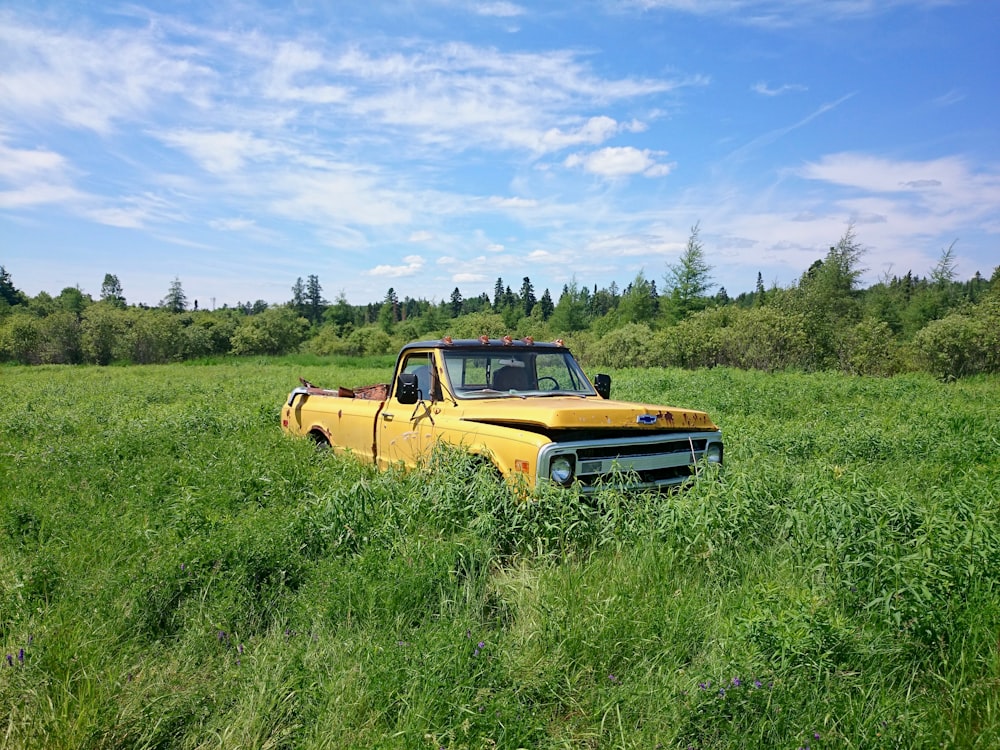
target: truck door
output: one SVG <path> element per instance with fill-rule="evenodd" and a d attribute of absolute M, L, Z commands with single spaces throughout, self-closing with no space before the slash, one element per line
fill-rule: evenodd
<path fill-rule="evenodd" d="M 437 401 L 438 380 L 434 370 L 434 360 L 431 352 L 414 352 L 405 357 L 397 374 L 409 373 L 416 374 L 420 398 L 417 403 L 408 405 L 400 404 L 397 398 L 397 390 L 393 382 L 392 393 L 378 417 L 378 463 L 381 468 L 400 462 L 412 467 L 431 450 L 435 438 L 431 404 Z"/>

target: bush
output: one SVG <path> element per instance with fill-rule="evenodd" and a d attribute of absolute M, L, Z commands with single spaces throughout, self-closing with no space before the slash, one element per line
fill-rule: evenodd
<path fill-rule="evenodd" d="M 955 312 L 940 320 L 930 322 L 916 334 L 913 342 L 918 362 L 922 368 L 940 378 L 955 378 L 988 371 L 990 360 L 996 356 L 989 351 L 990 335 L 982 321 L 970 315 Z"/>
<path fill-rule="evenodd" d="M 737 311 L 731 308 L 713 308 L 708 310 L 700 311 L 658 334 L 656 347 L 658 364 L 692 369 L 702 367 L 711 367 L 719 364 L 722 353 L 723 331 L 731 322 Z"/>
<path fill-rule="evenodd" d="M 232 353 L 237 355 L 256 354 L 281 354 L 296 350 L 308 336 L 309 323 L 306 319 L 298 316 L 294 311 L 286 307 L 272 307 L 258 314 L 246 317 L 239 325 L 232 338 Z"/>
<path fill-rule="evenodd" d="M 842 369 L 859 375 L 889 376 L 901 372 L 903 368 L 900 349 L 889 325 L 884 321 L 869 318 L 863 321 L 850 330 L 845 338 L 842 356 Z"/>
<path fill-rule="evenodd" d="M 614 368 L 645 367 L 653 364 L 653 332 L 647 324 L 630 323 L 601 337 L 595 351 L 591 354 L 594 365 Z"/>
<path fill-rule="evenodd" d="M 805 332 L 805 319 L 801 314 L 770 307 L 758 307 L 740 311 L 729 327 L 721 330 L 720 363 L 746 369 L 754 369 L 772 372 L 779 370 L 806 366 L 812 345 Z"/>
<path fill-rule="evenodd" d="M 393 353 L 392 338 L 380 328 L 370 326 L 353 331 L 346 340 L 342 353 L 351 356 L 361 356 Z"/>
<path fill-rule="evenodd" d="M 0 327 L 0 361 L 12 361 L 19 364 L 37 364 L 42 361 L 41 354 L 42 336 L 40 320 L 33 315 L 17 312 L 4 318 Z"/>

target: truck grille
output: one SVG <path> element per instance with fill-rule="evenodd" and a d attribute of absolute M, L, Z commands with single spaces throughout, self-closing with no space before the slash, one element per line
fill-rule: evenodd
<path fill-rule="evenodd" d="M 713 442 L 721 443 L 721 433 L 704 433 L 657 435 L 637 437 L 548 444 L 543 447 L 539 457 L 539 478 L 548 478 L 550 461 L 557 456 L 570 456 L 575 464 L 575 480 L 584 492 L 596 490 L 601 484 L 612 483 L 631 488 L 649 488 L 680 484 L 693 475 L 696 465 L 704 457 L 707 446 Z"/>

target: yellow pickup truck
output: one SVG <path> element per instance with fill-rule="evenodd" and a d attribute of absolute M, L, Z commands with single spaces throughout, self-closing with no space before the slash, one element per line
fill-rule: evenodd
<path fill-rule="evenodd" d="M 704 463 L 723 464 L 722 433 L 706 413 L 689 409 L 610 400 L 610 377 L 598 374 L 592 384 L 563 342 L 537 343 L 530 339 L 481 339 L 424 341 L 405 345 L 398 356 L 393 381 L 360 388 L 324 389 L 305 381 L 291 392 L 281 411 L 281 427 L 290 434 L 307 436 L 338 451 L 348 451 L 381 467 L 402 463 L 409 468 L 426 458 L 436 444 L 443 441 L 488 460 L 508 481 L 529 491 L 549 482 L 589 494 L 608 481 L 636 488 L 661 488 L 688 481 Z"/>

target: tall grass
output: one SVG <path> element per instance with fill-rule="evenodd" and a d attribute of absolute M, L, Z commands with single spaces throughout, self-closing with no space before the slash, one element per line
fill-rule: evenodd
<path fill-rule="evenodd" d="M 557 490 L 520 504 L 478 464 L 444 451 L 424 471 L 383 473 L 280 434 L 277 408 L 299 375 L 325 385 L 358 385 L 387 379 L 387 362 L 232 361 L 140 368 L 5 368 L 0 374 L 0 700 L 0 748 L 784 747 L 994 747 L 1000 745 L 999 560 L 1000 380 L 983 377 L 945 385 L 919 375 L 872 381 L 844 376 L 643 370 L 615 372 L 615 396 L 704 407 L 723 426 L 727 443 L 726 471 L 679 493 L 627 495 L 609 489 L 586 503 Z"/>

